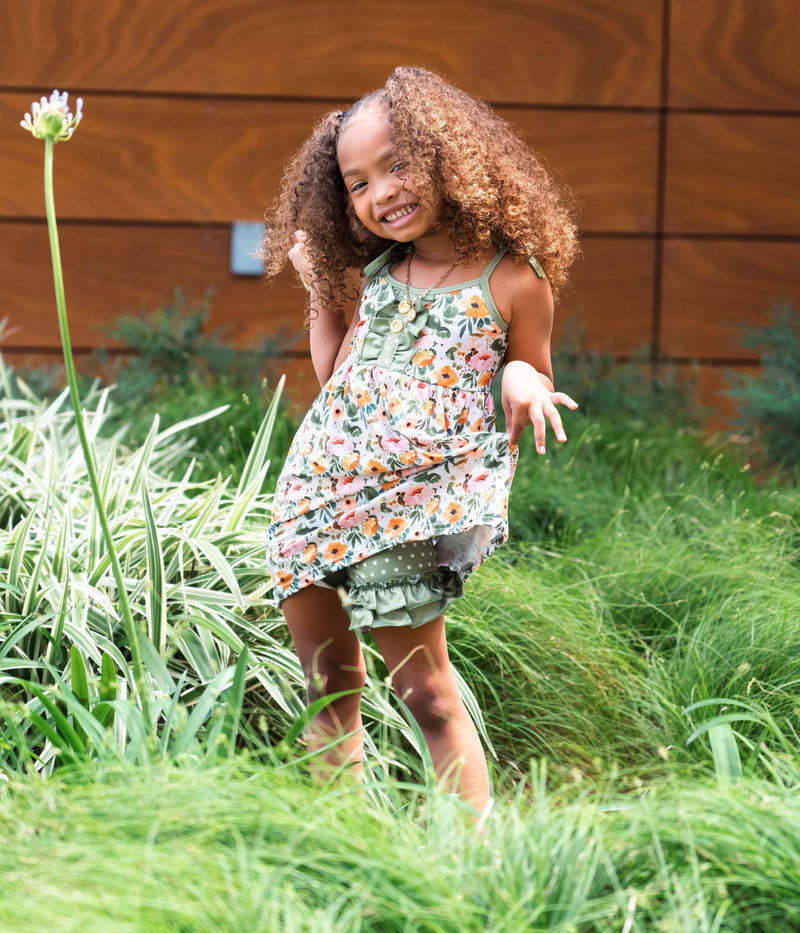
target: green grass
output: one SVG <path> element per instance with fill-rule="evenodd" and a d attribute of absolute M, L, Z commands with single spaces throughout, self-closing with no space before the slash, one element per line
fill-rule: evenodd
<path fill-rule="evenodd" d="M 115 593 L 63 401 L 44 402 L 2 368 L 0 492 L 0 915 L 8 929 L 113 931 L 298 930 L 365 931 L 788 931 L 800 927 L 798 697 L 800 682 L 800 497 L 795 485 L 753 476 L 724 442 L 657 420 L 568 415 L 569 444 L 538 458 L 526 437 L 512 495 L 511 541 L 472 577 L 449 618 L 449 639 L 470 708 L 485 732 L 498 805 L 481 837 L 459 804 L 432 788 L 410 730 L 385 686 L 383 664 L 368 644 L 368 764 L 365 787 L 310 785 L 301 737 L 302 678 L 264 577 L 263 548 L 270 498 L 265 436 L 232 481 L 191 471 L 191 425 L 151 431 L 139 446 L 106 429 L 115 399 L 99 389 L 86 400 L 108 504 L 145 645 L 155 720 L 147 729 L 129 679 L 127 647 L 116 617 Z M 286 438 L 271 452 L 280 461 Z"/>
<path fill-rule="evenodd" d="M 13 778 L 0 798 L 2 885 L 0 915 L 15 933 L 91 931 L 232 931 L 373 931 L 383 933 L 466 933 L 482 931 L 641 931 L 792 930 L 800 920 L 800 824 L 794 791 L 754 781 L 725 791 L 703 782 L 667 783 L 647 794 L 621 796 L 608 789 L 548 788 L 541 769 L 527 775 L 527 791 L 499 801 L 485 835 L 479 835 L 453 800 L 432 792 L 393 812 L 373 805 L 368 797 L 347 786 L 313 787 L 293 769 L 279 773 L 240 762 L 210 769 L 159 767 L 62 774 L 47 781 Z"/>

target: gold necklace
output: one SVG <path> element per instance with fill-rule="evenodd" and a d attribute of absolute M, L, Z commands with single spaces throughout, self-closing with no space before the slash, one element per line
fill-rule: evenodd
<path fill-rule="evenodd" d="M 408 251 L 408 259 L 406 271 L 405 286 L 405 298 L 398 303 L 398 313 L 406 317 L 409 322 L 413 321 L 417 315 L 417 309 L 424 301 L 434 289 L 436 289 L 453 270 L 460 264 L 460 260 L 456 260 L 435 283 L 413 302 L 411 301 L 410 284 L 410 275 L 412 256 L 414 251 L 413 248 Z"/>

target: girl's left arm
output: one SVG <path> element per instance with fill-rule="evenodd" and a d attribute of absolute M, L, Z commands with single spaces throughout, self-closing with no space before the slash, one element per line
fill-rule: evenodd
<path fill-rule="evenodd" d="M 506 427 L 512 446 L 517 444 L 526 425 L 533 424 L 537 453 L 545 453 L 546 426 L 549 421 L 557 439 L 562 442 L 567 439 L 557 407 L 561 403 L 572 409 L 578 408 L 577 403 L 566 394 L 554 390 L 550 345 L 554 309 L 551 290 L 547 280 L 539 278 L 532 268 L 515 265 L 506 279 L 509 312 L 508 343 L 502 380 L 502 405 L 506 420 Z"/>

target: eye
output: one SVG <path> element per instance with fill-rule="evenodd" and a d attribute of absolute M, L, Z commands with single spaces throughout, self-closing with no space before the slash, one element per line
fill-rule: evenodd
<path fill-rule="evenodd" d="M 352 184 L 349 189 L 350 193 L 355 193 L 360 190 L 367 186 L 365 181 L 359 181 Z"/>
<path fill-rule="evenodd" d="M 397 173 L 403 170 L 405 166 L 403 162 L 399 161 L 394 163 L 390 169 L 391 173 Z"/>

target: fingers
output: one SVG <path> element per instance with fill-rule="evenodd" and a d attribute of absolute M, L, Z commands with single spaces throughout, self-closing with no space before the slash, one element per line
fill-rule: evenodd
<path fill-rule="evenodd" d="M 551 396 L 551 401 L 555 404 L 563 404 L 573 410 L 577 409 L 579 407 L 578 403 L 565 393 L 559 392 L 554 392 Z"/>
<path fill-rule="evenodd" d="M 562 443 L 566 441 L 567 437 L 562 420 L 555 405 L 563 404 L 572 409 L 579 407 L 575 401 L 563 393 L 552 393 L 549 398 L 535 399 L 524 405 L 503 404 L 503 408 L 511 445 L 516 446 L 519 442 L 525 426 L 530 423 L 533 427 L 536 452 L 543 455 L 546 451 L 546 442 L 547 422 L 549 421 L 554 434 L 558 441 Z"/>

